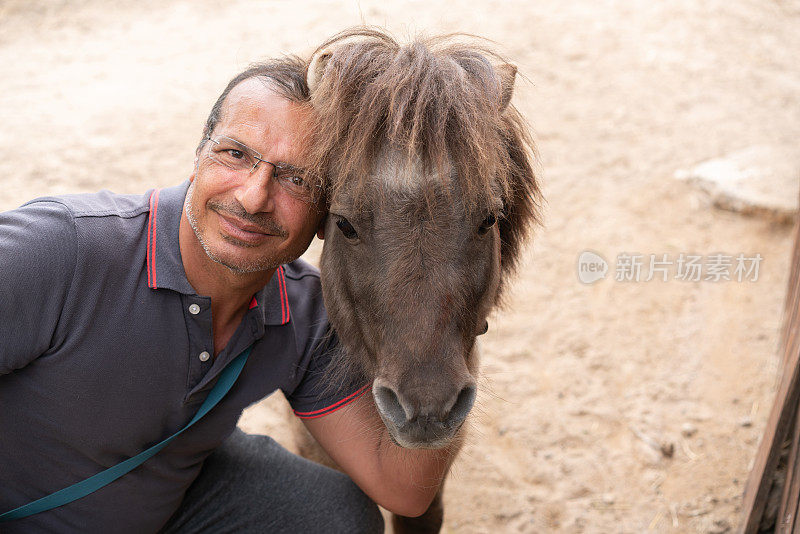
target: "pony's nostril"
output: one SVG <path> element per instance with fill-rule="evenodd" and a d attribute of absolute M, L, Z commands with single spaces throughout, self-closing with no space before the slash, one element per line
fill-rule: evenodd
<path fill-rule="evenodd" d="M 476 385 L 468 385 L 461 390 L 457 398 L 446 419 L 446 424 L 451 428 L 456 427 L 463 423 L 470 411 L 474 403 L 476 395 Z"/>
<path fill-rule="evenodd" d="M 384 417 L 387 418 L 398 427 L 403 425 L 407 420 L 407 415 L 401 404 L 395 391 L 388 387 L 384 386 L 379 386 L 374 389 L 374 397 L 378 408 Z"/>

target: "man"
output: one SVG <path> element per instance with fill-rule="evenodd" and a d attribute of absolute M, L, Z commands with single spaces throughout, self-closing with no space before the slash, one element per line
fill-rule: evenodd
<path fill-rule="evenodd" d="M 211 412 L 140 467 L 85 497 L 49 511 L 0 525 L 2 532 L 315 532 L 370 532 L 382 530 L 382 519 L 372 500 L 401 515 L 421 515 L 434 495 L 450 460 L 448 451 L 408 451 L 392 445 L 363 383 L 355 381 L 336 390 L 323 380 L 335 344 L 321 301 L 318 272 L 298 259 L 320 228 L 326 211 L 301 171 L 310 116 L 304 62 L 289 58 L 259 64 L 234 78 L 211 110 L 189 182 L 137 196 L 108 193 L 38 199 L 0 216 L 0 474 L 0 514 L 68 486 L 129 458 L 181 429 L 192 418 L 227 364 L 249 346 L 253 349 L 235 385 Z M 350 477 L 291 455 L 266 436 L 248 436 L 234 428 L 243 408 L 280 388 L 317 440 Z"/>

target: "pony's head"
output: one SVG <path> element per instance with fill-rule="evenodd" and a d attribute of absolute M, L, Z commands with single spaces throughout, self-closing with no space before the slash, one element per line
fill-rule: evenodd
<path fill-rule="evenodd" d="M 350 361 L 374 380 L 372 389 L 377 408 L 395 442 L 406 447 L 442 447 L 451 440 L 473 406 L 476 390 L 476 337 L 486 331 L 487 315 L 499 302 L 503 282 L 516 265 L 524 239 L 539 216 L 540 193 L 534 169 L 534 149 L 524 121 L 510 102 L 517 70 L 490 51 L 453 36 L 421 39 L 402 46 L 383 31 L 356 28 L 331 38 L 316 51 L 309 64 L 307 78 L 317 123 L 313 135 L 310 171 L 322 181 L 329 208 L 321 266 L 323 289 L 329 315 Z"/>

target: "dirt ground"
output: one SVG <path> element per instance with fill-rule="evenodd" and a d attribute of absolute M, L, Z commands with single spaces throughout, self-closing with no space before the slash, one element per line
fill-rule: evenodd
<path fill-rule="evenodd" d="M 787 0 L 560 1 L 386 2 L 178 1 L 85 1 L 0 0 L 0 209 L 10 209 L 38 195 L 106 189 L 129 193 L 177 183 L 188 176 L 206 112 L 229 78 L 253 60 L 285 52 L 303 52 L 337 30 L 361 22 L 387 26 L 399 35 L 464 31 L 492 38 L 522 72 L 514 100 L 533 126 L 541 153 L 547 222 L 529 248 L 506 309 L 493 316 L 484 343 L 481 391 L 466 447 L 454 465 L 446 491 L 447 532 L 724 532 L 738 525 L 742 490 L 773 399 L 778 369 L 778 337 L 791 245 L 791 228 L 708 208 L 690 186 L 672 179 L 676 170 L 756 144 L 792 145 L 800 135 L 800 2 Z M 672 276 L 667 280 L 615 282 L 614 265 L 622 253 L 667 255 L 762 255 L 757 281 L 681 281 Z M 273 398 L 246 411 L 242 427 L 288 438 L 279 415 L 283 399 Z M 578 280 L 575 262 L 587 248 L 607 259 L 611 269 L 606 279 L 587 286 Z"/>

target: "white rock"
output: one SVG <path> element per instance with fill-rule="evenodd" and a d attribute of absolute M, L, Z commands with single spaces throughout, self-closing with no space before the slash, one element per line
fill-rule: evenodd
<path fill-rule="evenodd" d="M 798 210 L 798 199 L 800 195 L 800 148 L 763 145 L 756 145 L 722 157 L 706 161 L 689 170 L 680 170 L 675 173 L 675 178 L 687 181 L 696 185 L 710 198 L 712 204 L 719 208 L 784 222 L 794 221 L 794 215 Z"/>

